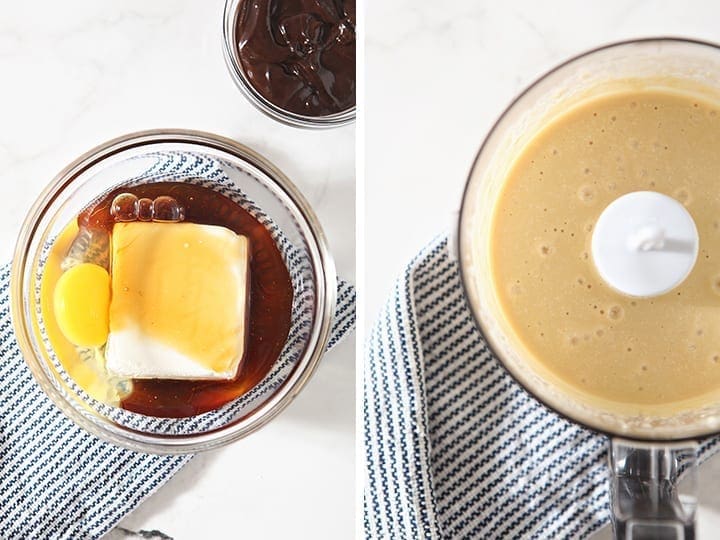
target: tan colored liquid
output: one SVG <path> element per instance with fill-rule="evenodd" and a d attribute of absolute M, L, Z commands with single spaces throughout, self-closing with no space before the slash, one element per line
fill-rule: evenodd
<path fill-rule="evenodd" d="M 655 405 L 667 404 L 720 391 L 720 112 L 719 107 L 683 94 L 658 91 L 632 91 L 588 101 L 552 122 L 523 150 L 510 172 L 496 206 L 493 221 L 491 256 L 493 280 L 502 308 L 515 333 L 534 357 L 559 377 L 584 393 L 616 402 Z M 700 251 L 695 269 L 683 284 L 665 295 L 649 299 L 630 298 L 612 290 L 597 274 L 590 253 L 591 229 L 605 207 L 622 194 L 648 189 L 672 196 L 684 204 L 694 218 L 700 237 Z"/>

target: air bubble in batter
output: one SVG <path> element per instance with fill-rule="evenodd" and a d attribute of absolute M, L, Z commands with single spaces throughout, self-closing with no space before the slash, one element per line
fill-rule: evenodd
<path fill-rule="evenodd" d="M 613 305 L 607 310 L 607 315 L 610 320 L 617 321 L 621 320 L 624 316 L 624 310 L 621 306 L 617 305 Z"/>
<path fill-rule="evenodd" d="M 687 206 L 692 200 L 691 194 L 688 189 L 684 188 L 679 188 L 673 192 L 673 197 L 682 204 Z"/>
<path fill-rule="evenodd" d="M 551 256 L 554 252 L 554 247 L 547 243 L 542 243 L 538 246 L 538 250 L 539 254 L 543 257 Z"/>
<path fill-rule="evenodd" d="M 589 185 L 584 185 L 579 188 L 577 194 L 580 201 L 586 204 L 592 203 L 595 197 L 595 193 L 593 188 Z"/>

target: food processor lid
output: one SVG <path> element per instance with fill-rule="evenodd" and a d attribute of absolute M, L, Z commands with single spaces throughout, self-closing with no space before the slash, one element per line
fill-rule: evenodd
<path fill-rule="evenodd" d="M 654 297 L 668 292 L 682 283 L 692 271 L 698 255 L 699 237 L 693 218 L 682 204 L 669 196 L 654 191 L 639 191 L 623 195 L 606 207 L 594 227 L 592 238 L 592 259 L 599 274 L 609 286 L 626 295 L 637 297 Z"/>

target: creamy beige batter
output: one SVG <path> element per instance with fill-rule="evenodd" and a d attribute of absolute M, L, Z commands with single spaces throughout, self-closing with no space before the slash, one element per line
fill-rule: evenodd
<path fill-rule="evenodd" d="M 720 391 L 720 105 L 670 91 L 637 90 L 598 98 L 575 107 L 542 130 L 520 154 L 511 170 L 496 204 L 492 227 L 491 261 L 494 284 L 503 310 L 515 333 L 535 358 L 562 379 L 583 392 L 604 399 L 630 404 L 661 405 Z M 663 296 L 645 299 L 627 297 L 609 288 L 596 273 L 590 253 L 592 227 L 606 206 L 621 195 L 638 190 L 651 190 L 669 195 L 684 204 L 694 219 L 700 236 L 700 250 L 696 266 L 683 284 Z"/>

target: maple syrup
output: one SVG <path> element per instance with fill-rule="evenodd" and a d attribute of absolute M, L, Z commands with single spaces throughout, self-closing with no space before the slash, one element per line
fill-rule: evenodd
<path fill-rule="evenodd" d="M 262 380 L 270 370 L 282 351 L 290 330 L 293 289 L 289 273 L 282 256 L 268 229 L 238 204 L 212 189 L 191 183 L 163 182 L 120 188 L 109 193 L 78 216 L 78 226 L 93 230 L 103 230 L 111 232 L 115 222 L 113 203 L 116 196 L 122 193 L 133 194 L 139 201 L 171 197 L 183 208 L 185 222 L 221 226 L 249 239 L 250 251 L 250 300 L 248 340 L 244 359 L 234 379 L 217 381 L 155 379 L 133 380 L 131 393 L 121 399 L 120 406 L 127 410 L 146 415 L 162 417 L 186 417 L 214 410 L 242 395 Z"/>

